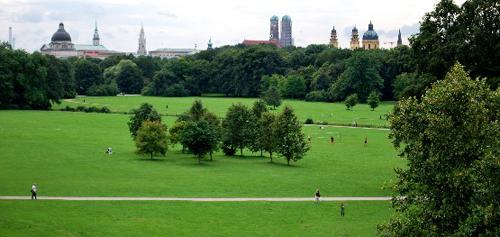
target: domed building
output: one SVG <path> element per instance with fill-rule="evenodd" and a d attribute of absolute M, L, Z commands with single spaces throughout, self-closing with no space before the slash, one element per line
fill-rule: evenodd
<path fill-rule="evenodd" d="M 363 35 L 362 40 L 363 48 L 366 49 L 375 49 L 379 48 L 379 39 L 378 35 L 374 30 L 371 20 L 368 26 L 368 31 L 366 31 Z"/>
<path fill-rule="evenodd" d="M 50 44 L 44 44 L 40 49 L 41 53 L 44 54 L 52 55 L 59 58 L 75 57 L 90 57 L 103 59 L 109 56 L 114 55 L 119 55 L 124 53 L 107 50 L 104 46 L 100 44 L 100 40 L 96 22 L 94 33 L 92 40 L 92 44 L 74 44 L 69 33 L 65 30 L 63 22 L 61 22 L 57 31 L 52 35 Z"/>

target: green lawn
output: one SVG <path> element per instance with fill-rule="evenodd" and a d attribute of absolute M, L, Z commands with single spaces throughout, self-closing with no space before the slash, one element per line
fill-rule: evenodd
<path fill-rule="evenodd" d="M 267 158 L 261 159 L 258 155 L 243 157 L 226 157 L 217 153 L 213 162 L 206 161 L 200 166 L 191 154 L 181 154 L 179 147 L 170 150 L 166 157 L 152 161 L 134 154 L 135 149 L 126 124 L 129 116 L 118 114 L 108 114 L 36 111 L 0 111 L 0 195 L 27 195 L 32 182 L 39 184 L 39 195 L 56 196 L 167 196 L 192 197 L 242 197 L 289 196 L 306 197 L 311 196 L 316 188 L 320 188 L 325 196 L 382 196 L 389 195 L 389 190 L 382 190 L 381 187 L 395 177 L 393 168 L 404 166 L 405 162 L 398 158 L 387 136 L 389 131 L 370 130 L 359 128 L 336 128 L 328 127 L 322 131 L 316 126 L 305 126 L 305 133 L 312 136 L 312 149 L 304 159 L 287 168 L 283 159 L 278 159 L 272 165 Z M 114 151 L 113 156 L 105 156 L 104 151 L 110 145 Z M 167 125 L 171 125 L 174 117 L 165 117 Z M 336 144 L 329 144 L 330 135 L 336 138 Z M 368 146 L 363 146 L 364 136 L 368 137 Z M 251 155 L 247 150 L 246 155 Z"/>
<path fill-rule="evenodd" d="M 388 126 L 388 121 L 379 118 L 392 110 L 394 102 L 384 102 L 373 112 L 367 104 L 359 104 L 355 106 L 353 111 L 347 111 L 345 105 L 341 103 L 307 102 L 300 100 L 284 100 L 281 108 L 285 105 L 290 105 L 295 109 L 300 120 L 303 121 L 308 118 L 312 118 L 315 122 L 325 121 L 338 124 L 351 124 L 355 121 L 360 125 L 383 126 Z M 60 105 L 54 105 L 55 109 L 67 106 L 75 107 L 79 105 L 100 107 L 105 106 L 109 107 L 112 111 L 123 112 L 127 112 L 134 108 L 139 107 L 141 103 L 149 102 L 162 114 L 179 114 L 187 110 L 192 104 L 197 97 L 157 97 L 135 96 L 115 96 L 113 97 L 79 97 L 75 99 L 64 100 Z M 251 106 L 256 99 L 250 98 L 199 97 L 207 108 L 221 117 L 225 116 L 227 109 L 231 104 L 239 102 Z M 165 108 L 168 104 L 168 109 Z"/>
<path fill-rule="evenodd" d="M 346 216 L 339 217 L 339 202 L 325 202 L 317 204 L 311 202 L 305 203 L 294 202 L 288 203 L 255 202 L 223 203 L 167 202 L 156 201 L 146 202 L 131 202 L 117 201 L 113 202 L 71 201 L 37 201 L 0 201 L 0 236 L 357 236 L 376 236 L 376 225 L 389 218 L 392 212 L 389 202 L 346 202 Z"/>

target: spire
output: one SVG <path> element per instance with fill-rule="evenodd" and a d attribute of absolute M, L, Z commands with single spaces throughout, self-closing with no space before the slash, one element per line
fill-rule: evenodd
<path fill-rule="evenodd" d="M 146 47 L 146 40 L 144 31 L 142 22 L 141 24 L 141 28 L 138 42 L 139 44 L 137 54 L 140 55 L 145 55 L 147 54 Z"/>
<path fill-rule="evenodd" d="M 368 26 L 368 30 L 371 31 L 373 31 L 373 25 L 371 19 L 370 22 Z"/>
<path fill-rule="evenodd" d="M 95 28 L 93 38 L 93 45 L 96 46 L 100 45 L 100 38 L 98 33 L 97 22 L 96 20 L 95 22 Z"/>
<path fill-rule="evenodd" d="M 208 45 L 207 49 L 210 49 L 208 50 L 213 49 L 213 45 L 211 40 L 211 36 L 208 43 Z"/>
<path fill-rule="evenodd" d="M 397 46 L 402 46 L 402 41 L 401 32 L 399 28 L 398 38 L 397 42 Z"/>

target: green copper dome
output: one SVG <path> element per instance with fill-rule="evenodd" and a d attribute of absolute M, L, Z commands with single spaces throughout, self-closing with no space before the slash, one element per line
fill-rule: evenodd
<path fill-rule="evenodd" d="M 363 34 L 363 38 L 361 39 L 366 40 L 378 40 L 378 34 L 374 31 L 373 26 L 373 25 L 370 20 L 370 22 L 368 27 L 368 31 L 367 31 Z"/>
<path fill-rule="evenodd" d="M 279 21 L 279 20 L 278 16 L 274 15 L 269 19 L 272 21 Z"/>

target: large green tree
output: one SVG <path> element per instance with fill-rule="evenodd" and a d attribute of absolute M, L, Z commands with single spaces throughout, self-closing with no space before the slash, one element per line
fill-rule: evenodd
<path fill-rule="evenodd" d="M 98 64 L 82 58 L 75 61 L 75 78 L 77 86 L 77 90 L 78 94 L 85 94 L 90 87 L 94 85 L 98 85 L 103 83 L 102 71 Z"/>
<path fill-rule="evenodd" d="M 228 110 L 225 118 L 222 124 L 224 130 L 224 134 L 223 139 L 226 145 L 231 147 L 240 149 L 240 155 L 243 156 L 243 149 L 250 146 L 253 142 L 255 138 L 256 125 L 255 121 L 256 121 L 254 114 L 244 105 L 240 103 L 232 105 Z"/>
<path fill-rule="evenodd" d="M 161 122 L 161 117 L 159 113 L 154 109 L 152 105 L 147 103 L 143 103 L 138 109 L 135 109 L 131 111 L 132 114 L 128 123 L 129 129 L 130 132 L 133 138 L 135 138 L 138 130 L 144 121 L 156 121 Z"/>
<path fill-rule="evenodd" d="M 140 93 L 144 85 L 144 80 L 142 76 L 142 73 L 137 65 L 133 61 L 129 60 L 123 60 L 116 65 L 118 72 L 116 77 L 116 81 L 121 92 L 131 94 L 136 94 Z"/>
<path fill-rule="evenodd" d="M 135 142 L 137 149 L 137 154 L 146 154 L 150 155 L 151 160 L 155 154 L 165 155 L 168 148 L 168 142 L 166 132 L 168 128 L 159 121 L 153 121 L 145 120 L 137 132 L 137 136 L 135 138 Z"/>
<path fill-rule="evenodd" d="M 500 90 L 491 91 L 484 80 L 471 80 L 461 64 L 456 64 L 448 73 L 444 80 L 434 83 L 421 99 L 411 97 L 398 103 L 389 119 L 391 124 L 391 132 L 390 137 L 402 156 L 408 161 L 407 167 L 395 170 L 399 178 L 394 187 L 395 191 L 393 201 L 396 213 L 389 222 L 379 227 L 379 234 L 383 236 L 497 236 L 500 229 L 500 163 Z"/>
<path fill-rule="evenodd" d="M 269 112 L 264 112 L 258 122 L 258 135 L 257 139 L 261 149 L 269 153 L 269 157 L 271 162 L 273 162 L 273 153 L 276 149 L 276 145 L 279 139 L 276 135 L 276 125 L 275 123 L 276 117 L 273 113 Z"/>
<path fill-rule="evenodd" d="M 280 106 L 282 102 L 281 99 L 281 94 L 279 90 L 276 86 L 270 86 L 268 90 L 264 92 L 261 96 L 262 100 L 264 100 L 265 101 L 267 105 L 272 106 L 275 110 L 276 108 L 276 107 Z"/>
<path fill-rule="evenodd" d="M 298 119 L 293 110 L 293 109 L 287 106 L 277 117 L 275 123 L 275 138 L 277 139 L 276 144 L 276 152 L 283 156 L 287 161 L 287 165 L 290 165 L 290 160 L 295 162 L 303 158 L 309 149 L 309 147 L 302 132 L 302 123 Z"/>
<path fill-rule="evenodd" d="M 216 130 L 210 125 L 208 121 L 204 120 L 189 122 L 183 130 L 181 137 L 181 143 L 189 149 L 198 159 L 198 163 L 200 163 L 204 156 L 214 150 L 214 147 L 216 147 L 220 140 L 220 137 Z"/>

